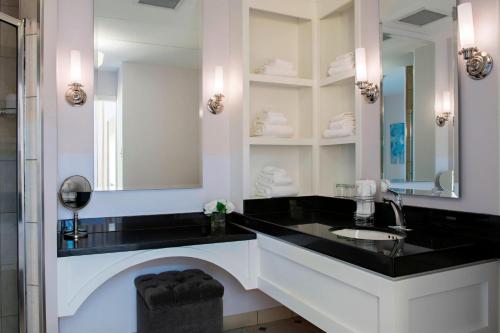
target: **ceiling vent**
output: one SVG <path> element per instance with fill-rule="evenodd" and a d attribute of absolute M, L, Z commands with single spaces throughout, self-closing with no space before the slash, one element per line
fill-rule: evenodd
<path fill-rule="evenodd" d="M 439 13 L 425 9 L 422 9 L 406 17 L 402 18 L 398 20 L 400 22 L 417 26 L 421 27 L 446 17 L 448 16 L 444 14 Z"/>
<path fill-rule="evenodd" d="M 155 6 L 170 9 L 175 9 L 181 1 L 182 0 L 140 0 L 138 1 L 141 5 L 142 4 L 150 5 Z"/>

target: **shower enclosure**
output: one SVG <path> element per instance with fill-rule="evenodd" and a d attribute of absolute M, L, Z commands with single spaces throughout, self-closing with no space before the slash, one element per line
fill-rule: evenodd
<path fill-rule="evenodd" d="M 41 226 L 40 137 L 40 118 L 38 110 L 38 33 L 35 25 L 31 25 L 29 20 L 21 20 L 4 13 L 3 4 L 0 8 L 0 329 L 0 333 L 31 332 L 43 332 L 42 298 L 41 259 Z M 24 33 L 31 28 L 29 35 Z M 30 84 L 24 84 L 29 79 Z"/>

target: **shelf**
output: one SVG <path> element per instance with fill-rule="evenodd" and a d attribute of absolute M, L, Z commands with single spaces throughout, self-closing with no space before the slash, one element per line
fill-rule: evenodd
<path fill-rule="evenodd" d="M 354 69 L 351 71 L 347 71 L 338 76 L 333 77 L 329 77 L 321 81 L 320 84 L 321 87 L 331 86 L 335 86 L 351 84 L 352 84 L 353 88 L 355 84 L 355 71 Z"/>
<path fill-rule="evenodd" d="M 303 87 L 313 87 L 313 80 L 289 77 L 273 76 L 269 75 L 257 74 L 250 74 L 249 78 L 250 82 L 262 84 L 266 84 L 275 86 L 296 87 L 298 88 Z"/>
<path fill-rule="evenodd" d="M 251 137 L 249 140 L 249 144 L 255 146 L 313 146 L 313 139 L 305 139 L 283 138 L 260 137 Z"/>
<path fill-rule="evenodd" d="M 357 139 L 356 136 L 350 136 L 346 137 L 325 139 L 324 138 L 320 140 L 320 146 L 334 146 L 338 145 L 355 144 Z"/>

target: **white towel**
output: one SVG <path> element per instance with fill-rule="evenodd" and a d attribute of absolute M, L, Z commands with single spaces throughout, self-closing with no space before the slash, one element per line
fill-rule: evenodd
<path fill-rule="evenodd" d="M 297 196 L 299 192 L 297 187 L 295 185 L 277 186 L 260 186 L 256 185 L 255 190 L 255 194 L 260 197 L 271 198 L 276 197 L 280 197 Z"/>
<path fill-rule="evenodd" d="M 335 138 L 351 136 L 355 135 L 355 129 L 353 128 L 344 128 L 340 129 L 328 129 L 324 130 L 323 135 L 324 138 Z"/>
<path fill-rule="evenodd" d="M 257 184 L 260 184 L 266 186 L 278 185 L 279 186 L 287 185 L 291 185 L 294 183 L 293 182 L 292 178 L 287 175 L 280 174 L 276 174 L 270 175 L 263 173 L 261 173 L 257 178 Z"/>
<path fill-rule="evenodd" d="M 293 70 L 294 68 L 294 66 L 292 62 L 282 59 L 276 58 L 271 60 L 266 64 L 277 68 L 280 68 Z"/>
<path fill-rule="evenodd" d="M 329 64 L 329 68 L 332 69 L 337 69 L 350 68 L 354 68 L 355 66 L 355 65 L 354 61 L 353 61 L 347 60 L 349 61 L 336 61 Z"/>
<path fill-rule="evenodd" d="M 331 122 L 346 120 L 356 119 L 353 112 L 345 112 L 331 118 L 330 121 Z"/>
<path fill-rule="evenodd" d="M 355 56 L 354 57 L 354 52 L 348 52 L 348 53 L 341 55 L 337 56 L 336 59 L 338 61 L 354 60 Z"/>
<path fill-rule="evenodd" d="M 254 124 L 253 131 L 253 136 L 264 136 L 284 138 L 289 138 L 293 137 L 294 133 L 294 129 L 290 126 L 286 125 L 273 125 L 266 123 L 260 124 L 262 123 Z"/>
<path fill-rule="evenodd" d="M 257 114 L 254 124 L 262 124 L 266 123 L 270 125 L 286 125 L 288 124 L 288 120 L 284 114 L 280 113 L 264 111 Z"/>
<path fill-rule="evenodd" d="M 284 169 L 278 167 L 272 166 L 266 166 L 262 168 L 261 173 L 262 174 L 274 176 L 272 175 L 278 175 L 285 176 L 287 175 L 287 171 Z"/>
<path fill-rule="evenodd" d="M 273 76 L 293 77 L 297 77 L 299 75 L 298 74 L 297 70 L 291 69 L 274 67 L 269 65 L 266 65 L 256 70 L 256 73 L 261 74 Z"/>
<path fill-rule="evenodd" d="M 355 128 L 355 121 L 353 120 L 341 120 L 339 121 L 330 121 L 328 127 L 330 129 L 334 129 L 351 128 Z"/>
<path fill-rule="evenodd" d="M 354 70 L 354 66 L 350 67 L 334 68 L 329 68 L 327 74 L 329 75 L 327 76 L 334 77 L 339 76 L 343 74 L 346 75 L 346 74 L 351 72 Z"/>

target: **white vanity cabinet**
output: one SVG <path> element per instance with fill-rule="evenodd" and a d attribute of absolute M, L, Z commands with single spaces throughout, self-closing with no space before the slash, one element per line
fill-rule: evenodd
<path fill-rule="evenodd" d="M 396 279 L 386 277 L 263 234 L 259 234 L 256 240 L 110 253 L 58 258 L 58 282 L 59 317 L 78 316 L 78 309 L 89 296 L 115 275 L 144 263 L 163 258 L 186 257 L 199 259 L 213 263 L 231 274 L 248 290 L 257 288 L 327 332 L 338 333 L 446 333 L 497 332 L 498 262 L 485 262 L 449 270 Z"/>
<path fill-rule="evenodd" d="M 260 258 L 258 278 L 258 288 L 327 332 L 340 333 L 446 333 L 497 332 L 498 262 L 487 262 L 428 274 L 396 279 L 385 277 L 267 236 L 259 235 L 258 244 Z"/>

